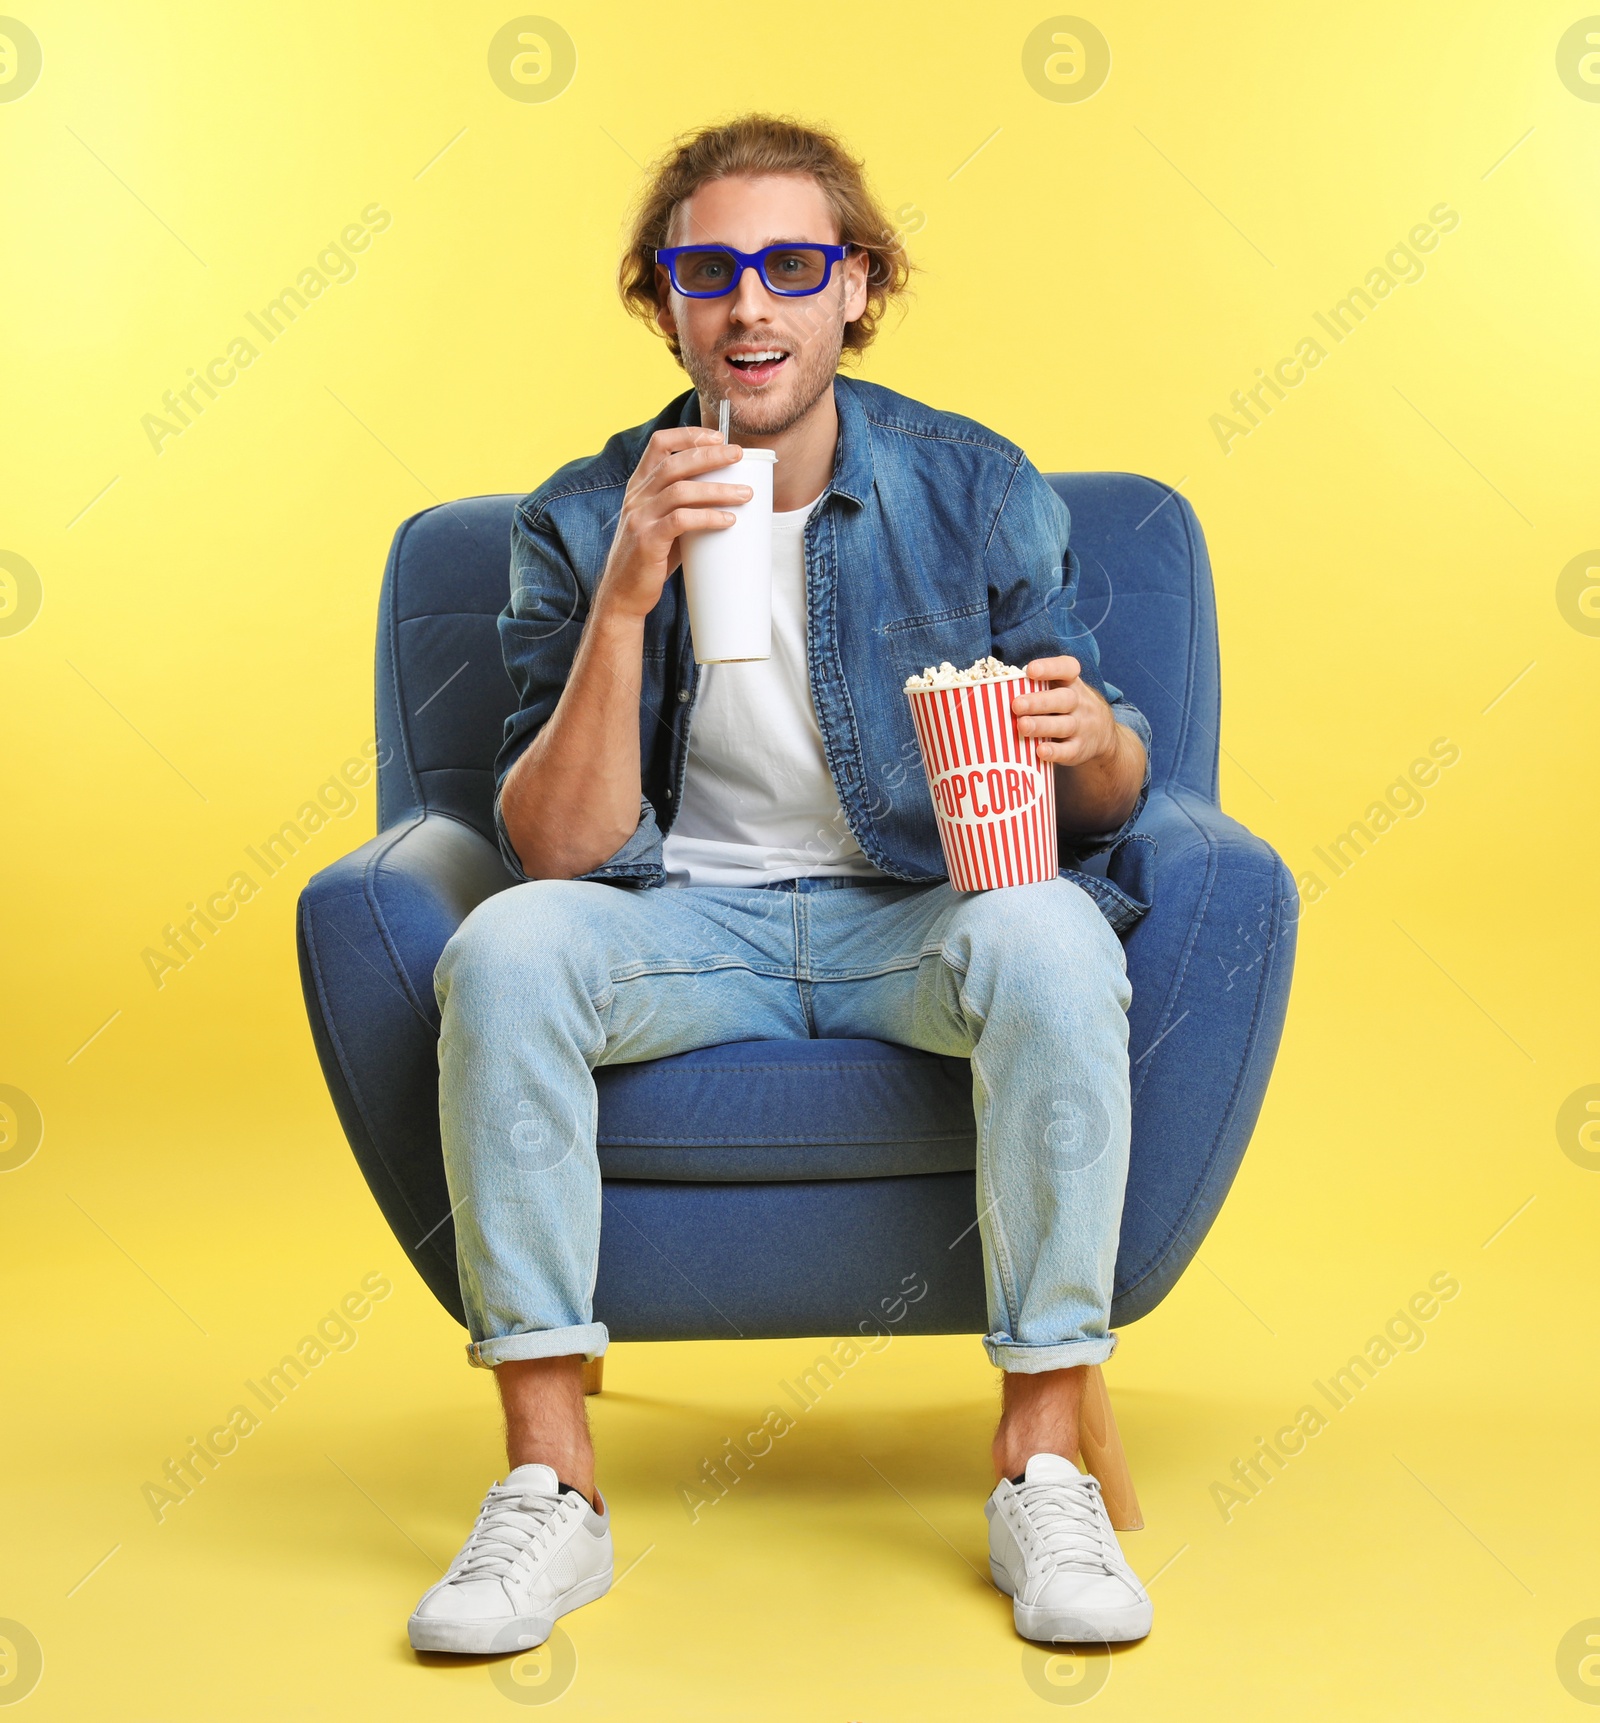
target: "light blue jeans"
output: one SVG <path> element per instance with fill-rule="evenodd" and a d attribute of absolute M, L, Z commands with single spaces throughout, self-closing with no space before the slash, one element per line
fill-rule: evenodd
<path fill-rule="evenodd" d="M 630 889 L 581 880 L 525 882 L 483 901 L 451 937 L 436 968 L 442 1137 L 473 1363 L 489 1367 L 516 1359 L 605 1352 L 609 1334 L 592 1312 L 602 1214 L 594 1069 L 734 1041 L 782 1038 L 874 1038 L 971 1060 L 977 1139 L 978 1220 L 986 1279 L 989 1358 L 1004 1371 L 1037 1372 L 1106 1360 L 1116 1344 L 1108 1323 L 1130 1136 L 1126 955 L 1089 894 L 1067 879 L 983 893 L 958 893 L 945 883 L 924 886 L 814 878 L 775 887 Z"/>

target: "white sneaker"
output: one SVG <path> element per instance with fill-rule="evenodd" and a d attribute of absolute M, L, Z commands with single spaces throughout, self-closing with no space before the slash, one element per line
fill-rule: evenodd
<path fill-rule="evenodd" d="M 1014 1620 L 1018 1633 L 1029 1640 L 1072 1643 L 1134 1641 L 1150 1633 L 1152 1602 L 1122 1554 L 1102 1500 L 1098 1481 L 1061 1456 L 1044 1452 L 1030 1457 L 1020 1484 L 1002 1478 L 984 1507 L 989 1521 L 990 1570 L 995 1586 L 1014 1599 Z"/>
<path fill-rule="evenodd" d="M 474 1528 L 444 1578 L 426 1592 L 408 1622 L 409 1640 L 415 1650 L 479 1654 L 532 1649 L 546 1641 L 559 1617 L 605 1594 L 613 1577 L 613 1549 L 608 1510 L 600 1515 L 577 1490 L 562 1490 L 553 1468 L 532 1462 L 517 1467 L 488 1491 Z"/>

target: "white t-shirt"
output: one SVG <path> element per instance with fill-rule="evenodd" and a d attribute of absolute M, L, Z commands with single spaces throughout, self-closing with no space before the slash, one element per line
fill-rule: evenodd
<path fill-rule="evenodd" d="M 668 886 L 749 885 L 818 874 L 885 877 L 862 853 L 846 821 L 825 758 L 808 677 L 804 529 L 815 502 L 805 508 L 773 515 L 772 579 L 773 587 L 772 656 L 766 660 L 700 666 L 681 804 L 662 848 Z"/>

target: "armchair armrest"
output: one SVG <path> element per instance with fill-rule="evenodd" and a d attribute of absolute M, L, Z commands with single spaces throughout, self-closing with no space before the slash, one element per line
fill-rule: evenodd
<path fill-rule="evenodd" d="M 1285 1020 L 1300 904 L 1291 873 L 1269 845 L 1194 791 L 1169 784 L 1152 793 L 1136 829 L 1156 839 L 1156 884 L 1151 908 L 1124 941 L 1133 996 L 1129 1014 L 1134 1133 L 1118 1263 L 1114 1321 L 1130 1322 L 1156 1306 L 1191 1260 L 1231 1186 L 1259 1113 Z"/>
<path fill-rule="evenodd" d="M 460 1298 L 438 1126 L 436 1079 L 439 1015 L 432 987 L 432 972 L 450 936 L 478 903 L 515 883 L 494 844 L 472 827 L 447 815 L 429 814 L 385 831 L 312 877 L 298 899 L 297 938 L 303 993 L 319 1060 L 343 1128 L 385 1218 L 444 1306 L 460 1315 Z"/>

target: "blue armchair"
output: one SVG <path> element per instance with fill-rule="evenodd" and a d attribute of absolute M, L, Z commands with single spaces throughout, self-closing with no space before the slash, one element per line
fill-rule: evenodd
<path fill-rule="evenodd" d="M 595 1314 L 620 1341 L 851 1333 L 911 1276 L 928 1290 L 905 1308 L 897 1332 L 980 1333 L 987 1327 L 975 1204 L 974 1131 L 968 1063 L 868 1040 L 742 1042 L 598 1073 L 603 1220 Z M 1147 1315 L 1171 1289 L 1205 1236 L 1233 1180 L 1262 1103 L 1288 1004 L 1298 904 L 1292 877 L 1275 852 L 1218 808 L 1219 665 L 1211 573 L 1200 525 L 1186 500 L 1147 479 L 1118 473 L 1051 476 L 1071 512 L 1084 615 L 1100 642 L 1104 671 L 1152 721 L 1152 790 L 1135 840 L 1087 865 L 1153 906 L 1127 937 L 1133 1101 L 1131 1165 L 1115 1280 L 1114 1326 Z M 495 619 L 507 600 L 512 496 L 487 496 L 427 509 L 399 527 L 382 580 L 377 651 L 378 835 L 312 878 L 297 912 L 300 971 L 315 1045 L 340 1121 L 382 1212 L 422 1278 L 458 1321 L 463 1315 L 438 1123 L 434 966 L 452 932 L 481 900 L 512 885 L 492 834 L 492 764 L 515 696 L 501 662 Z"/>

